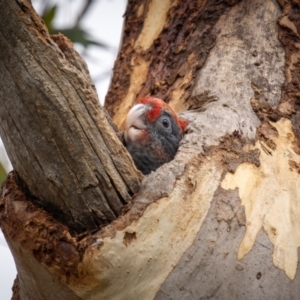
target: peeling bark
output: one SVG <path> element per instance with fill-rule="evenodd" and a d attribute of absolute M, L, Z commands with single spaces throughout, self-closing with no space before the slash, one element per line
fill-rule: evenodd
<path fill-rule="evenodd" d="M 124 36 L 106 106 L 116 122 L 121 126 L 125 114 L 137 97 L 148 94 L 162 97 L 179 111 L 190 108 L 180 115 L 190 123 L 174 160 L 143 178 L 140 188 L 121 215 L 99 231 L 76 237 L 70 235 L 67 229 L 44 211 L 33 207 L 11 174 L 3 187 L 0 203 L 0 223 L 17 262 L 19 274 L 15 287 L 23 300 L 28 298 L 27 285 L 39 297 L 48 297 L 43 287 L 44 278 L 54 278 L 51 288 L 62 293 L 62 299 L 167 299 L 298 299 L 300 295 L 298 254 L 300 225 L 299 197 L 300 161 L 298 103 L 299 78 L 298 74 L 299 6 L 293 1 L 200 1 L 146 1 L 130 1 L 127 11 Z M 32 274 L 32 268 L 21 260 L 25 253 L 26 261 L 31 262 L 38 277 Z M 9 184 L 13 184 L 18 196 L 10 192 Z M 28 283 L 30 276 L 35 276 L 36 284 Z M 42 226 L 40 219 L 48 220 L 46 228 Z M 67 255 L 66 264 L 60 261 Z"/>
<path fill-rule="evenodd" d="M 186 102 L 190 97 L 195 84 L 197 73 L 203 66 L 210 51 L 214 46 L 217 35 L 212 31 L 220 16 L 228 11 L 232 5 L 236 4 L 240 0 L 218 1 L 158 1 L 129 1 L 126 16 L 122 47 L 115 65 L 115 70 L 111 85 L 105 100 L 105 105 L 116 124 L 121 126 L 128 111 L 137 98 L 150 95 L 163 99 L 170 104 L 178 111 L 185 111 L 189 106 Z"/>

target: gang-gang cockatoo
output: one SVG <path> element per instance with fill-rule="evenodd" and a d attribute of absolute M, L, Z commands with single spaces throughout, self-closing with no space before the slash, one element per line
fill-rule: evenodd
<path fill-rule="evenodd" d="M 139 100 L 130 110 L 125 121 L 125 131 L 124 133 L 125 145 L 132 157 L 137 168 L 144 174 L 149 174 L 150 172 L 155 170 L 163 164 L 172 160 L 176 153 L 186 128 L 187 122 L 179 117 L 172 108 L 161 99 L 150 97 L 146 97 Z"/>

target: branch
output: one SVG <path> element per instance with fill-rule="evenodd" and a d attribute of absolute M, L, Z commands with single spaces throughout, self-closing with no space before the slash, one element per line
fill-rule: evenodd
<path fill-rule="evenodd" d="M 0 94 L 0 133 L 14 168 L 17 173 L 21 183 L 25 183 L 35 203 L 43 207 L 75 232 L 94 229 L 115 219 L 123 207 L 139 189 L 141 175 L 135 168 L 129 155 L 118 138 L 104 110 L 99 103 L 95 89 L 84 63 L 75 51 L 71 43 L 61 35 L 50 37 L 45 27 L 29 3 L 22 1 L 5 0 L 0 2 L 0 10 L 6 13 L 0 19 L 0 79 L 1 83 Z"/>

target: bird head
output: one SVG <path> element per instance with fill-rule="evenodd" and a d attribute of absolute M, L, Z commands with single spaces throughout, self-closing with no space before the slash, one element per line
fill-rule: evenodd
<path fill-rule="evenodd" d="M 170 106 L 160 99 L 151 97 L 147 97 L 139 100 L 137 104 L 132 107 L 127 116 L 125 123 L 125 131 L 124 135 L 126 147 L 132 156 L 137 168 L 141 170 L 145 175 L 156 169 L 164 163 L 168 162 L 174 158 L 187 125 L 186 121 L 178 117 L 176 113 Z"/>

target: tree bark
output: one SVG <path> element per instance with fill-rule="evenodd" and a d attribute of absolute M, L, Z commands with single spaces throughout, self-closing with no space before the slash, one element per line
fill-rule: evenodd
<path fill-rule="evenodd" d="M 162 98 L 177 110 L 189 122 L 188 129 L 174 160 L 144 178 L 139 191 L 121 216 L 97 232 L 78 236 L 70 235 L 69 230 L 54 219 L 43 209 L 35 208 L 30 199 L 18 185 L 14 173 L 9 176 L 2 190 L 0 222 L 17 264 L 18 278 L 15 282 L 15 295 L 25 299 L 64 299 L 298 299 L 300 295 L 298 251 L 300 228 L 299 190 L 297 186 L 300 178 L 299 75 L 300 6 L 294 0 L 194 1 L 145 0 L 128 2 L 122 44 L 115 66 L 111 87 L 106 99 L 106 108 L 120 128 L 127 113 L 137 97 L 150 95 Z"/>
<path fill-rule="evenodd" d="M 44 208 L 63 223 L 69 226 L 72 231 L 78 233 L 99 228 L 100 225 L 107 224 L 118 216 L 122 208 L 139 189 L 141 175 L 135 168 L 130 157 L 118 138 L 103 109 L 98 102 L 96 91 L 88 73 L 86 65 L 74 50 L 71 43 L 61 35 L 50 37 L 45 27 L 29 3 L 21 1 L 1 1 L 0 6 L 1 11 L 6 12 L 1 18 L 0 25 L 1 30 L 0 77 L 2 85 L 0 97 L 0 115 L 1 121 L 0 132 L 14 169 L 37 205 Z"/>

